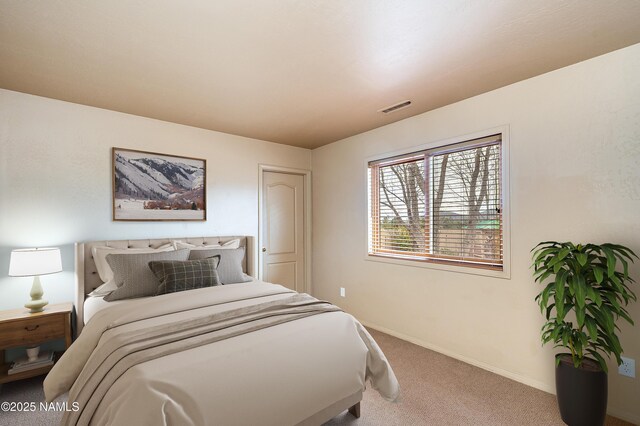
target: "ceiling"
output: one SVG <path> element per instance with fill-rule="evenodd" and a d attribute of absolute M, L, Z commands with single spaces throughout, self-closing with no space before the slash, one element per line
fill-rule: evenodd
<path fill-rule="evenodd" d="M 310 149 L 549 71 L 640 42 L 640 1 L 634 0 L 300 0 L 119 0 L 109 1 L 63 0 L 3 0 L 0 4 L 0 87 L 7 89 Z M 384 116 L 377 110 L 410 99 L 412 106 Z"/>

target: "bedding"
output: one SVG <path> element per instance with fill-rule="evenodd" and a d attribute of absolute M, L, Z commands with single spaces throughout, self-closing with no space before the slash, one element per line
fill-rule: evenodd
<path fill-rule="evenodd" d="M 351 316 L 330 305 L 288 290 L 281 286 L 258 281 L 230 286 L 218 286 L 114 303 L 94 314 L 77 340 L 52 369 L 44 383 L 47 401 L 69 390 L 69 401 L 83 400 L 83 412 L 65 414 L 68 424 L 248 424 L 275 425 L 298 424 L 325 410 L 337 401 L 363 391 L 366 379 L 386 399 L 395 400 L 399 393 L 398 383 L 384 355 L 364 327 Z M 298 311 L 307 309 L 309 304 L 323 306 L 319 312 L 304 316 Z M 276 322 L 259 328 L 259 320 L 272 321 Z M 278 312 L 273 317 L 264 314 L 268 311 Z M 98 365 L 113 365 L 103 371 Z M 219 333 L 232 332 L 223 339 Z"/>
<path fill-rule="evenodd" d="M 107 262 L 113 271 L 114 279 L 117 289 L 103 298 L 107 301 L 111 301 L 156 295 L 158 290 L 158 280 L 147 264 L 152 261 L 186 261 L 190 253 L 188 249 L 180 249 L 182 250 L 137 254 L 110 254 L 106 256 Z"/>
<path fill-rule="evenodd" d="M 113 273 L 105 257 L 110 254 L 131 254 L 154 253 L 175 250 L 174 245 L 170 243 L 167 243 L 155 249 L 151 248 L 136 248 L 118 249 L 106 246 L 94 246 L 91 250 L 92 256 L 100 279 L 105 283 L 113 279 Z"/>
<path fill-rule="evenodd" d="M 132 301 L 128 300 L 120 300 L 111 302 L 105 301 L 103 297 L 97 296 L 91 296 L 86 298 L 84 302 L 83 314 L 83 324 L 87 324 L 94 315 L 98 312 L 110 306 L 113 306 L 118 304 L 129 303 Z M 249 276 L 252 281 L 256 282 L 256 279 Z M 139 298 L 134 301 L 142 300 L 145 298 Z"/>
<path fill-rule="evenodd" d="M 88 294 L 88 296 L 93 297 L 102 297 L 106 296 L 117 289 L 117 285 L 116 285 L 114 280 L 112 279 L 104 283 L 94 290 Z"/>
<path fill-rule="evenodd" d="M 220 279 L 223 284 L 229 284 L 247 282 L 251 281 L 251 278 L 244 274 L 242 268 L 242 261 L 245 255 L 245 248 L 231 249 L 219 249 L 199 250 L 191 250 L 189 254 L 189 260 L 195 260 L 209 258 L 215 256 L 220 256 L 220 261 L 217 268 Z"/>
<path fill-rule="evenodd" d="M 160 283 L 157 292 L 158 295 L 207 287 L 221 285 L 217 270 L 220 259 L 220 255 L 201 260 L 175 261 L 153 261 L 149 262 L 149 267 L 158 279 Z"/>

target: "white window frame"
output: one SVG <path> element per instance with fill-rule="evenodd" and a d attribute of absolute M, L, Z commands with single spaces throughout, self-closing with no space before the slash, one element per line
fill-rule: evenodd
<path fill-rule="evenodd" d="M 447 139 L 430 142 L 425 144 L 391 152 L 380 154 L 366 158 L 364 164 L 366 201 L 365 205 L 367 222 L 364 238 L 364 260 L 370 261 L 421 268 L 425 268 L 446 271 L 506 279 L 511 279 L 510 266 L 510 181 L 509 177 L 510 155 L 510 143 L 509 126 L 505 125 Z M 387 158 L 405 155 L 419 151 L 434 149 L 454 144 L 491 136 L 497 134 L 501 134 L 501 177 L 503 244 L 503 266 L 501 271 L 497 270 L 484 269 L 470 266 L 420 261 L 375 255 L 369 253 L 369 229 L 371 229 L 371 196 L 369 192 L 369 163 Z"/>

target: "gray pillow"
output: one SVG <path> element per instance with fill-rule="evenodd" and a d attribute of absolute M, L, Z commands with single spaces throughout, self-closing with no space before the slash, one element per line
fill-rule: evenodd
<path fill-rule="evenodd" d="M 160 283 L 157 293 L 158 295 L 163 294 L 221 285 L 217 270 L 216 269 L 220 260 L 220 256 L 214 256 L 209 258 L 200 260 L 174 261 L 153 261 L 149 262 L 149 267 L 158 279 Z"/>
<path fill-rule="evenodd" d="M 147 264 L 152 261 L 173 260 L 187 260 L 189 253 L 188 249 L 181 250 L 155 253 L 133 254 L 110 254 L 106 256 L 107 262 L 113 271 L 115 284 L 119 288 L 103 298 L 107 301 L 113 301 L 140 297 L 153 296 L 157 294 L 159 284 L 158 280 Z"/>
<path fill-rule="evenodd" d="M 189 257 L 190 260 L 194 260 L 207 258 L 215 256 L 220 256 L 220 262 L 217 268 L 218 274 L 220 279 L 223 284 L 229 284 L 253 281 L 243 273 L 242 264 L 245 249 L 242 247 L 237 249 L 219 249 L 197 250 L 191 250 Z"/>

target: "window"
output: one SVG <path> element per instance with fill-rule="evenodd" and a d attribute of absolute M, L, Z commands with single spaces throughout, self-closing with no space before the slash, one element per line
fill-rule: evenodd
<path fill-rule="evenodd" d="M 498 134 L 487 137 L 369 162 L 369 255 L 482 268 L 503 271 L 502 162 L 502 137 Z"/>

